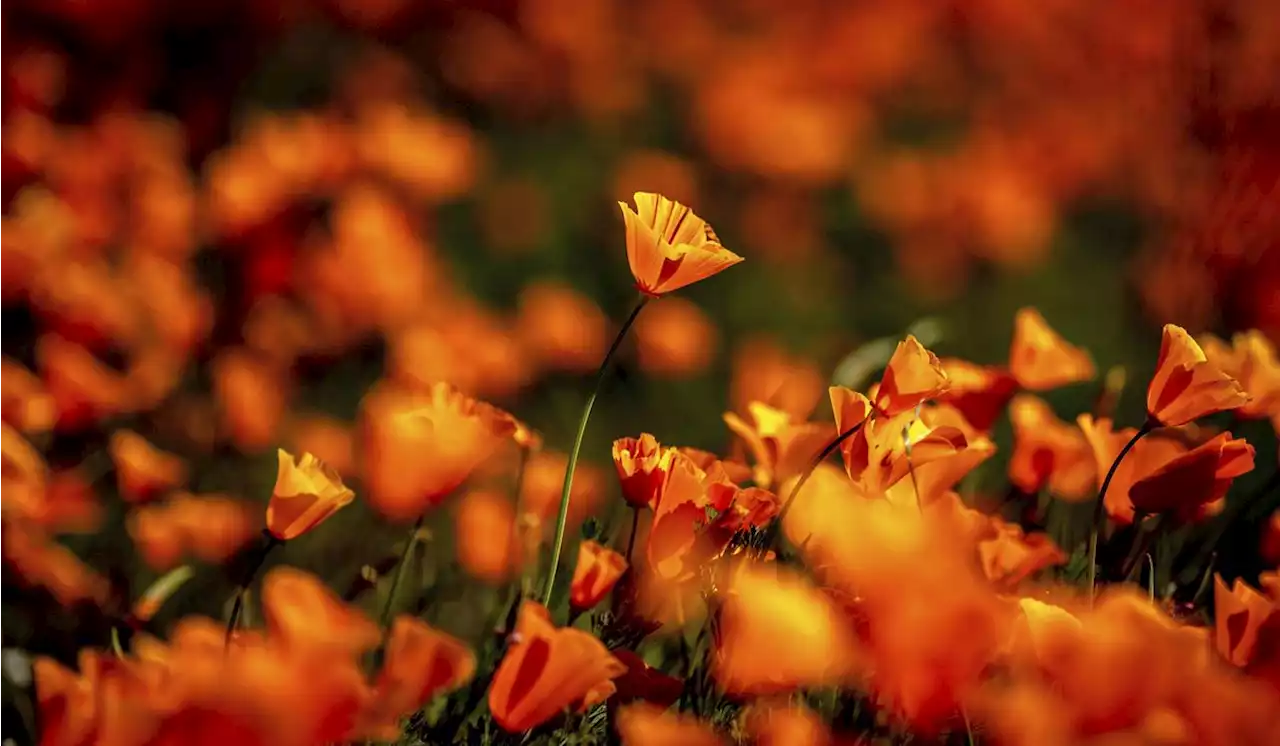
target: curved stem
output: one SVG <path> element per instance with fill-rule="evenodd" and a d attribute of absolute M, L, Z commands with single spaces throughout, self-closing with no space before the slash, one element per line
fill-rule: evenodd
<path fill-rule="evenodd" d="M 567 518 L 574 472 L 591 412 L 608 370 L 609 364 L 629 330 L 649 300 L 649 296 L 642 296 L 635 306 L 619 331 L 599 367 L 593 389 L 583 409 L 572 449 L 570 453 L 563 484 L 552 554 L 542 600 L 545 607 L 549 606 L 554 586 Z"/>
<path fill-rule="evenodd" d="M 1153 430 L 1152 422 L 1148 420 L 1123 447 L 1111 465 L 1102 483 L 1094 508 L 1092 519 L 1088 555 L 1088 566 L 1087 573 L 1089 588 L 1088 598 L 1091 606 L 1094 600 L 1097 571 L 1097 554 L 1099 538 L 1106 516 L 1104 499 L 1109 486 L 1120 464 L 1137 442 Z"/>
<path fill-rule="evenodd" d="M 244 596 L 272 549 L 284 542 L 269 532 L 264 530 L 265 540 L 262 544 L 256 557 L 247 567 L 244 575 L 239 583 L 225 633 L 224 648 L 228 650 L 233 635 L 238 625 L 243 608 Z"/>
<path fill-rule="evenodd" d="M 411 529 L 407 544 L 402 553 L 399 561 L 380 616 L 380 625 L 384 630 L 388 628 L 394 611 L 394 602 L 407 570 L 410 557 L 417 543 L 424 520 L 424 516 L 420 516 Z"/>
<path fill-rule="evenodd" d="M 633 551 L 636 539 L 639 519 L 639 508 L 633 506 L 632 511 L 632 519 L 629 538 L 625 557 L 628 563 L 631 564 Z"/>
<path fill-rule="evenodd" d="M 791 506 L 804 486 L 819 466 L 847 439 L 857 433 L 870 417 L 870 415 L 839 434 L 836 438 L 829 442 L 805 470 L 790 491 L 786 500 L 775 521 L 779 526 L 785 518 Z"/>

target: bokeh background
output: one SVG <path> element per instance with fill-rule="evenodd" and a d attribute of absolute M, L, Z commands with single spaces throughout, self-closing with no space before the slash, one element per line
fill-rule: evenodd
<path fill-rule="evenodd" d="M 7 376 L 38 375 L 56 402 L 47 429 L 30 437 L 56 475 L 75 477 L 102 512 L 95 530 L 59 539 L 106 577 L 119 607 L 160 574 L 138 549 L 108 450 L 110 433 L 128 428 L 185 460 L 187 488 L 264 505 L 275 477 L 275 448 L 310 449 L 338 466 L 359 494 L 361 474 L 352 431 L 361 399 L 378 380 L 447 381 L 512 411 L 543 433 L 550 452 L 529 489 L 557 497 L 562 460 L 597 364 L 634 299 L 617 202 L 645 189 L 689 203 L 746 262 L 647 309 L 596 410 L 584 452 L 586 489 L 598 492 L 599 531 L 615 531 L 611 439 L 651 431 L 663 441 L 726 452 L 734 447 L 720 414 L 769 395 L 798 415 L 825 418 L 825 385 L 836 376 L 870 376 L 886 351 L 875 341 L 917 331 L 938 353 L 993 364 L 1005 362 L 1016 309 L 1034 305 L 1064 337 L 1092 351 L 1101 372 L 1120 365 L 1128 375 L 1118 419 L 1137 425 L 1163 322 L 1222 334 L 1255 327 L 1280 340 L 1280 3 L 1242 0 L 1119 0 L 1104 7 L 1076 0 L 829 0 L 186 0 L 12 0 L 3 6 L 3 348 Z M 360 503 L 274 556 L 345 588 L 400 547 L 404 532 Z M 70 660 L 80 645 L 105 643 L 107 622 L 12 581 L 5 565 L 4 643 Z M 206 565 L 162 613 L 222 614 L 234 572 Z M 1236 433 L 1258 446 L 1258 470 L 1240 481 L 1245 492 L 1275 471 L 1275 437 L 1262 421 Z M 461 610 L 471 591 L 459 586 L 433 594 L 434 622 L 448 629 L 477 624 Z M 431 518 L 432 574 L 453 561 L 447 505 Z M 1236 528 L 1240 557 L 1219 557 L 1225 576 L 1249 572 L 1257 520 Z M 1090 407 L 1098 382 L 1054 392 L 1050 402 L 1067 418 Z M 1004 459 L 998 455 L 965 487 L 971 495 L 1004 494 Z M 995 439 L 1007 453 L 1009 426 L 1000 422 Z"/>

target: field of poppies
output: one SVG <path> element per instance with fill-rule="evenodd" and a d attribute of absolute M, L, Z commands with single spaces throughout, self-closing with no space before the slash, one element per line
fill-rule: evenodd
<path fill-rule="evenodd" d="M 0 386 L 3 744 L 146 746 L 388 744 L 1244 746 L 1280 743 L 1280 229 L 1280 13 L 1267 2 L 1076 1 L 576 0 L 21 0 L 4 4 Z"/>

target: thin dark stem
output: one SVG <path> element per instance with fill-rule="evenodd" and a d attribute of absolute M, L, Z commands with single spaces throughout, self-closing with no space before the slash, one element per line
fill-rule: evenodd
<path fill-rule="evenodd" d="M 833 453 L 839 448 L 844 441 L 856 434 L 867 421 L 869 417 L 862 420 L 839 434 L 836 438 L 829 442 L 807 468 L 790 491 L 776 520 L 776 525 L 782 523 L 795 500 L 804 486 L 819 466 Z"/>
<path fill-rule="evenodd" d="M 639 507 L 632 507 L 632 518 L 628 544 L 627 543 L 626 557 L 628 564 L 632 564 L 632 558 L 634 547 L 636 540 L 639 517 Z"/>
<path fill-rule="evenodd" d="M 277 546 L 284 542 L 267 531 L 263 531 L 264 538 L 257 555 L 247 566 L 244 574 L 238 586 L 226 629 L 224 643 L 224 648 L 229 648 L 232 637 L 237 627 L 242 613 L 245 594 L 270 553 Z"/>
<path fill-rule="evenodd" d="M 646 296 L 642 296 L 622 326 L 601 363 L 597 373 L 593 389 L 582 411 L 573 447 L 570 453 L 563 484 L 552 554 L 542 599 L 544 606 L 549 606 L 552 594 L 562 548 L 567 519 L 574 473 L 591 412 L 607 374 L 609 365 L 631 327 L 650 298 Z"/>
<path fill-rule="evenodd" d="M 1111 465 L 1102 483 L 1093 511 L 1088 554 L 1088 567 L 1087 574 L 1089 586 L 1089 601 L 1091 606 L 1094 600 L 1097 571 L 1097 554 L 1099 539 L 1105 519 L 1105 496 L 1111 482 L 1122 461 L 1139 440 L 1152 431 L 1153 425 L 1149 419 L 1123 447 Z"/>
<path fill-rule="evenodd" d="M 1135 533 L 1131 547 L 1122 567 L 1119 577 L 1127 581 L 1143 557 L 1148 551 L 1158 532 L 1162 527 L 1161 516 L 1155 516 L 1151 521 L 1151 526 L 1144 530 L 1142 524 L 1146 518 L 1146 514 L 1136 513 L 1134 521 Z"/>
<path fill-rule="evenodd" d="M 394 610 L 396 596 L 406 574 L 412 552 L 416 546 L 420 532 L 424 522 L 424 516 L 419 516 L 411 529 L 406 546 L 402 553 L 399 561 L 380 616 L 380 625 L 384 630 L 389 627 Z"/>

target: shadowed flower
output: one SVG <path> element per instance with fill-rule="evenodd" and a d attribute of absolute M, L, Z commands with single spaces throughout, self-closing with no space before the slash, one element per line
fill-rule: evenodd
<path fill-rule="evenodd" d="M 1091 380 L 1096 373 L 1093 361 L 1087 352 L 1070 344 L 1051 328 L 1037 309 L 1027 307 L 1019 310 L 1015 318 L 1015 328 L 1009 356 L 1009 370 L 1021 387 L 1031 391 L 1044 391 L 1073 383 Z"/>
<path fill-rule="evenodd" d="M 21 582 L 30 586 L 46 588 L 59 603 L 68 606 L 84 600 L 100 604 L 106 601 L 109 587 L 107 581 L 65 547 L 34 531 L 12 527 L 6 523 L 3 530 L 3 556 Z"/>
<path fill-rule="evenodd" d="M 939 396 L 947 391 L 950 384 L 938 358 L 928 350 L 911 334 L 906 339 L 898 344 L 889 361 L 881 381 L 873 397 L 877 412 L 883 416 L 890 417 L 913 409 L 925 401 Z"/>
<path fill-rule="evenodd" d="M 671 462 L 654 504 L 654 515 L 646 542 L 646 555 L 649 565 L 658 577 L 667 580 L 683 580 L 693 576 L 699 561 L 710 548 L 704 546 L 702 551 L 698 551 L 700 541 L 706 543 L 709 539 L 701 529 L 707 522 L 708 508 L 721 512 L 729 506 L 725 503 L 714 503 L 708 488 L 707 475 L 688 458 L 674 449 L 669 451 Z M 731 491 L 717 491 L 714 495 L 727 499 L 733 496 Z"/>
<path fill-rule="evenodd" d="M 622 705 L 637 700 L 641 700 L 665 708 L 675 703 L 683 691 L 684 682 L 649 666 L 639 655 L 627 649 L 618 649 L 611 652 L 628 670 L 614 682 L 617 690 L 614 699 Z"/>
<path fill-rule="evenodd" d="M 1009 410 L 1014 432 L 1014 448 L 1008 470 L 1010 481 L 1024 493 L 1035 494 L 1046 487 L 1055 497 L 1072 501 L 1094 497 L 1096 469 L 1092 450 L 1080 429 L 1058 419 L 1047 403 L 1031 395 L 1019 395 L 1013 399 Z"/>
<path fill-rule="evenodd" d="M 719 481 L 739 484 L 751 479 L 752 469 L 748 465 L 735 460 L 721 459 L 714 453 L 700 449 L 688 447 L 678 447 L 677 451 L 688 458 L 699 468 L 708 474 L 708 478 L 712 481 Z"/>
<path fill-rule="evenodd" d="M 1263 529 L 1260 550 L 1261 557 L 1273 566 L 1280 566 L 1280 509 L 1276 509 L 1271 515 Z"/>
<path fill-rule="evenodd" d="M 1232 439 L 1230 433 L 1221 433 L 1209 441 L 1187 452 L 1178 455 L 1134 483 L 1129 490 L 1129 497 L 1135 509 L 1147 513 L 1173 513 L 1178 520 L 1186 522 L 1198 520 L 1218 508 L 1235 478 L 1252 470 L 1254 465 L 1254 448 L 1242 439 Z"/>
<path fill-rule="evenodd" d="M 107 417 L 129 411 L 132 405 L 130 393 L 122 376 L 105 365 L 86 348 L 53 334 L 45 334 L 38 339 L 36 345 L 36 359 L 48 392 L 57 404 L 57 429 L 64 431 L 76 431 Z"/>
<path fill-rule="evenodd" d="M 1259 630 L 1274 616 L 1280 614 L 1280 606 L 1276 600 L 1263 595 L 1238 577 L 1229 589 L 1219 574 L 1214 575 L 1214 589 L 1215 646 L 1222 658 L 1237 667 L 1244 667 L 1250 663 L 1259 639 Z"/>
<path fill-rule="evenodd" d="M 710 226 L 684 205 L 653 193 L 637 192 L 634 196 L 636 210 L 619 201 L 626 226 L 626 240 L 628 261 L 638 289 L 649 296 L 660 296 L 716 274 L 742 261 L 741 257 L 722 247 Z"/>
<path fill-rule="evenodd" d="M 135 509 L 128 517 L 128 531 L 138 550 L 149 566 L 158 571 L 168 570 L 180 563 L 187 553 L 205 562 L 220 563 L 244 546 L 253 536 L 256 529 L 254 512 L 246 502 L 218 495 L 196 495 L 181 493 L 163 503 L 151 504 Z"/>
<path fill-rule="evenodd" d="M 799 577 L 771 568 L 747 566 L 732 576 L 727 588 L 721 590 L 721 612 L 718 641 L 713 660 L 713 675 L 726 692 L 737 694 L 757 694 L 833 685 L 845 680 L 851 670 L 854 644 L 849 627 L 831 600 L 818 589 Z"/>
<path fill-rule="evenodd" d="M 996 532 L 994 536 L 978 542 L 978 555 L 984 573 L 989 581 L 1001 588 L 1013 588 L 1026 579 L 1046 568 L 1067 562 L 1068 557 L 1047 534 L 1039 533 L 1026 534 L 1019 526 L 998 521 L 996 525 Z"/>
<path fill-rule="evenodd" d="M 1280 359 L 1272 342 L 1259 330 L 1251 330 L 1233 335 L 1231 346 L 1211 335 L 1205 335 L 1200 341 L 1204 353 L 1209 362 L 1219 368 L 1223 373 L 1236 379 L 1251 399 L 1235 410 L 1241 417 L 1260 418 L 1273 417 L 1280 413 Z"/>
<path fill-rule="evenodd" d="M 1000 367 L 978 365 L 958 358 L 944 358 L 939 361 L 950 383 L 949 389 L 938 399 L 953 406 L 960 411 L 968 422 L 979 431 L 989 431 L 1017 390 L 1018 384 L 1008 370 Z"/>
<path fill-rule="evenodd" d="M 718 735 L 713 728 L 690 716 L 667 712 L 665 708 L 645 703 L 636 703 L 620 709 L 617 715 L 616 726 L 624 746 L 724 746 L 728 743 Z"/>
<path fill-rule="evenodd" d="M 56 422 L 58 413 L 56 400 L 46 389 L 40 378 L 16 361 L 6 358 L 0 361 L 0 414 L 5 422 L 10 423 L 22 433 L 41 433 L 52 429 Z"/>
<path fill-rule="evenodd" d="M 623 438 L 613 441 L 612 454 L 620 482 L 623 496 L 627 503 L 635 508 L 654 507 L 656 497 L 670 467 L 671 457 L 663 446 L 650 434 L 644 433 L 638 438 Z"/>
<path fill-rule="evenodd" d="M 3 502 L 0 508 L 6 518 L 13 517 L 29 518 L 37 516 L 42 510 L 47 490 L 48 468 L 43 457 L 16 429 L 7 422 L 0 424 L 0 458 L 3 468 L 0 479 L 3 489 Z"/>
<path fill-rule="evenodd" d="M 1147 410 L 1151 418 L 1164 425 L 1181 425 L 1210 414 L 1239 407 L 1247 403 L 1250 398 L 1239 383 L 1210 362 L 1197 343 L 1182 328 L 1168 323 L 1164 328 L 1162 343 L 1155 372 L 1149 384 L 1147 395 Z"/>
<path fill-rule="evenodd" d="M 363 448 L 363 468 L 371 505 L 385 516 L 398 521 L 411 520 L 438 504 L 455 489 L 515 431 L 515 419 L 495 408 L 465 395 L 447 383 L 436 383 L 423 390 L 407 390 L 384 386 L 377 387 L 366 396 L 361 406 L 361 437 Z"/>
<path fill-rule="evenodd" d="M 119 491 L 122 497 L 128 502 L 137 503 L 149 501 L 164 492 L 178 487 L 185 481 L 187 474 L 186 466 L 180 458 L 157 448 L 137 433 L 126 430 L 117 430 L 111 434 L 108 444 L 108 450 L 115 466 Z"/>
<path fill-rule="evenodd" d="M 573 610 L 582 611 L 591 609 L 609 593 L 629 566 L 626 559 L 620 554 L 593 541 L 586 540 L 580 543 L 578 559 L 573 575 L 570 592 L 570 603 Z"/>
<path fill-rule="evenodd" d="M 707 369 L 717 352 L 717 329 L 699 307 L 691 301 L 673 297 L 648 309 L 636 322 L 634 333 L 640 367 L 651 376 L 686 377 L 695 375 Z"/>
<path fill-rule="evenodd" d="M 407 615 L 399 615 L 392 623 L 386 645 L 385 660 L 376 681 L 371 703 L 362 714 L 360 730 L 369 737 L 391 740 L 399 738 L 399 721 L 426 705 L 432 698 L 452 691 L 473 677 L 476 667 L 476 657 L 463 642 L 432 628 L 422 621 Z"/>
<path fill-rule="evenodd" d="M 378 627 L 359 610 L 346 604 L 315 576 L 294 568 L 281 566 L 271 570 L 264 579 L 261 595 L 263 611 L 269 635 L 287 648 L 291 654 L 341 657 L 364 652 L 377 645 L 382 636 Z"/>
<path fill-rule="evenodd" d="M 1189 449 L 1178 441 L 1157 431 L 1152 435 L 1139 440 L 1117 467 L 1104 499 L 1104 507 L 1109 518 L 1121 525 L 1130 525 L 1134 520 L 1135 509 L 1129 493 L 1134 485 Z M 1137 431 L 1131 427 L 1117 432 L 1112 430 L 1112 422 L 1106 418 L 1095 421 L 1091 415 L 1084 414 L 1076 420 L 1092 451 L 1095 464 L 1096 484 L 1100 488 L 1104 476 L 1116 459 L 1124 445 Z"/>
<path fill-rule="evenodd" d="M 278 474 L 266 515 L 267 530 L 279 540 L 290 540 L 312 529 L 354 499 L 354 492 L 344 486 L 340 475 L 311 454 L 305 453 L 298 459 L 282 449 L 278 449 Z"/>
<path fill-rule="evenodd" d="M 495 491 L 482 489 L 468 491 L 459 502 L 456 510 L 455 523 L 456 547 L 459 563 L 469 575 L 488 583 L 497 584 L 506 581 L 522 565 L 516 530 L 516 512 L 509 499 Z"/>
<path fill-rule="evenodd" d="M 511 733 L 524 732 L 541 724 L 570 706 L 585 707 L 603 700 L 615 689 L 612 680 L 626 672 L 626 666 L 612 656 L 600 641 L 586 632 L 572 628 L 555 628 L 545 607 L 531 601 L 525 601 L 520 609 L 515 631 L 510 638 L 510 645 L 495 672 L 489 691 L 489 709 L 499 726 Z"/>
<path fill-rule="evenodd" d="M 857 426 L 865 425 L 873 410 L 873 406 L 868 398 L 862 394 L 842 386 L 832 386 L 828 391 L 831 404 L 834 415 L 837 434 L 842 434 Z"/>
<path fill-rule="evenodd" d="M 759 402 L 749 404 L 750 424 L 731 411 L 722 415 L 726 425 L 745 442 L 752 455 L 754 466 L 753 478 L 757 485 L 768 488 L 804 471 L 834 436 L 832 425 L 825 423 L 794 423 L 788 413 Z"/>

